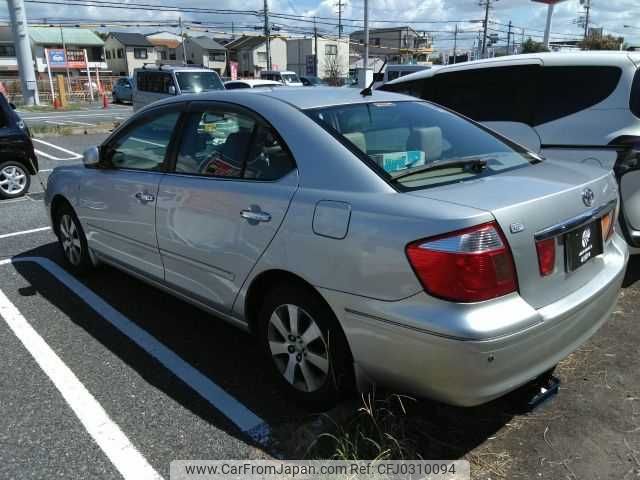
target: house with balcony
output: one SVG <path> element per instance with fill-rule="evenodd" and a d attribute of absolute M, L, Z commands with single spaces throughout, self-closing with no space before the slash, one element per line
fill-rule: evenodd
<path fill-rule="evenodd" d="M 154 46 L 156 53 L 156 63 L 161 64 L 183 64 L 185 61 L 182 44 L 182 40 L 180 36 L 171 32 L 162 31 L 145 35 L 148 41 Z"/>
<path fill-rule="evenodd" d="M 110 32 L 104 44 L 106 62 L 114 75 L 127 76 L 131 76 L 136 68 L 140 68 L 149 63 L 154 64 L 157 60 L 157 52 L 154 45 L 143 35 L 139 33 L 119 32 Z"/>
<path fill-rule="evenodd" d="M 184 43 L 187 59 L 187 63 L 191 64 L 200 65 L 214 70 L 220 75 L 225 75 L 227 64 L 227 49 L 212 38 L 205 36 L 199 36 L 197 37 L 186 37 Z"/>
<path fill-rule="evenodd" d="M 256 77 L 260 77 L 260 71 L 267 69 L 266 37 L 262 36 L 247 36 L 245 35 L 234 40 L 226 45 L 229 55 L 229 60 L 234 61 L 238 63 L 238 75 L 245 78 Z M 287 70 L 287 42 L 284 38 L 277 36 L 270 37 L 271 64 L 272 70 Z"/>
<path fill-rule="evenodd" d="M 402 27 L 374 28 L 369 30 L 369 56 L 386 59 L 388 64 L 419 63 L 425 63 L 429 61 L 429 55 L 433 53 L 431 37 L 425 33 L 419 33 L 409 26 L 400 26 Z M 361 57 L 364 53 L 364 30 L 359 30 L 350 34 L 351 48 L 351 55 Z"/>

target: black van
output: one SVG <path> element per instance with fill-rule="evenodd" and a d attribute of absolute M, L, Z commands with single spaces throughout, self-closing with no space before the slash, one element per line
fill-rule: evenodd
<path fill-rule="evenodd" d="M 7 199 L 19 197 L 27 193 L 30 186 L 30 176 L 38 173 L 38 162 L 27 126 L 15 111 L 15 106 L 7 102 L 4 96 L 0 94 L 0 199 Z"/>

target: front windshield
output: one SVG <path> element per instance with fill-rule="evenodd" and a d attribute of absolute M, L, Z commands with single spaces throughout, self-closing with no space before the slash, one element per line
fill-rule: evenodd
<path fill-rule="evenodd" d="M 214 72 L 208 71 L 198 71 L 192 72 L 188 71 L 176 72 L 176 75 L 180 89 L 182 93 L 199 93 L 209 91 L 225 89 L 219 77 Z"/>
<path fill-rule="evenodd" d="M 528 165 L 540 161 L 538 156 L 446 110 L 425 102 L 404 101 L 400 102 L 374 102 L 309 110 L 308 114 L 327 130 L 342 137 L 353 149 L 366 155 L 388 179 L 404 189 L 416 189 L 477 178 Z M 429 166 L 456 161 L 448 167 L 428 170 Z M 468 168 L 480 160 L 487 165 L 483 168 Z M 410 175 L 401 175 L 410 169 L 415 172 Z"/>
<path fill-rule="evenodd" d="M 289 83 L 299 83 L 300 81 L 297 75 L 293 73 L 282 73 L 281 76 L 284 82 Z"/>

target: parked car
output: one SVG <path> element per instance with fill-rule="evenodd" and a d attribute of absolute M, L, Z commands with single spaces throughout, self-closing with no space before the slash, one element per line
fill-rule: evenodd
<path fill-rule="evenodd" d="M 38 160 L 36 156 L 28 127 L 15 111 L 15 106 L 7 102 L 4 95 L 0 95 L 0 199 L 7 199 L 16 198 L 24 195 L 29 191 L 30 183 L 30 176 L 38 173 Z"/>
<path fill-rule="evenodd" d="M 300 78 L 300 82 L 301 82 L 303 86 L 327 86 L 327 83 L 323 80 L 316 76 L 301 76 Z"/>
<path fill-rule="evenodd" d="M 244 79 L 242 80 L 235 80 L 229 81 L 224 83 L 225 89 L 229 90 L 236 89 L 259 88 L 268 88 L 283 87 L 283 83 L 270 80 L 252 79 Z"/>
<path fill-rule="evenodd" d="M 546 53 L 511 56 L 451 65 L 406 76 L 383 86 L 384 90 L 406 93 L 441 104 L 465 115 L 550 158 L 574 163 L 596 165 L 614 171 L 619 183 L 622 197 L 622 213 L 620 217 L 620 228 L 633 253 L 640 252 L 640 197 L 640 77 L 640 52 L 574 52 L 570 53 Z"/>
<path fill-rule="evenodd" d="M 264 70 L 260 72 L 260 78 L 264 80 L 271 80 L 279 82 L 287 86 L 304 86 L 295 72 L 291 71 L 284 71 Z"/>
<path fill-rule="evenodd" d="M 129 77 L 125 77 L 123 78 L 119 78 L 113 86 L 112 93 L 112 99 L 113 103 L 122 103 L 123 101 L 132 102 L 133 96 L 133 90 L 132 79 Z"/>
<path fill-rule="evenodd" d="M 163 65 L 159 66 L 145 65 L 144 67 L 134 70 L 133 101 L 133 110 L 136 111 L 142 107 L 159 100 L 177 95 L 193 93 L 204 93 L 224 89 L 224 86 L 218 74 L 214 70 L 198 67 Z"/>
<path fill-rule="evenodd" d="M 329 407 L 354 384 L 363 389 L 372 383 L 458 405 L 478 405 L 502 395 L 545 373 L 587 340 L 603 324 L 614 307 L 628 259 L 627 245 L 613 228 L 619 192 L 613 175 L 597 167 L 548 160 L 448 110 L 399 94 L 375 91 L 368 97 L 353 89 L 319 87 L 312 89 L 279 89 L 178 96 L 152 105 L 133 115 L 99 146 L 84 152 L 84 165 L 58 167 L 50 176 L 44 202 L 70 269 L 81 274 L 101 261 L 120 268 L 255 334 L 266 366 L 289 396 L 313 406 Z"/>

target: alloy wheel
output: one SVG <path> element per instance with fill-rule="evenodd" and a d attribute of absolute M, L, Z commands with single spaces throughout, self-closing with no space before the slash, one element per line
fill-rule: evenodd
<path fill-rule="evenodd" d="M 6 165 L 0 172 L 0 189 L 6 194 L 14 196 L 21 193 L 25 190 L 27 183 L 27 171 L 16 165 Z"/>
<path fill-rule="evenodd" d="M 270 351 L 273 359 L 280 373 L 288 383 L 298 390 L 306 392 L 314 392 L 323 386 L 329 374 L 329 357 L 327 345 L 321 330 L 313 318 L 297 305 L 285 304 L 277 307 L 273 312 L 270 318 L 267 332 Z"/>
<path fill-rule="evenodd" d="M 66 257 L 71 264 L 75 266 L 79 266 L 82 258 L 82 246 L 78 230 L 73 219 L 70 215 L 65 213 L 61 216 L 59 224 L 60 240 Z"/>

